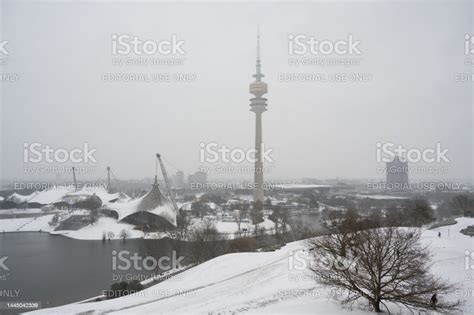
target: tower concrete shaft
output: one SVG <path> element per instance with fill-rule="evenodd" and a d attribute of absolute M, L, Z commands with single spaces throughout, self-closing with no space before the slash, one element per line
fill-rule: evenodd
<path fill-rule="evenodd" d="M 255 145 L 256 155 L 254 175 L 254 195 L 253 193 L 254 202 L 259 201 L 263 202 L 264 198 L 263 181 L 263 163 L 261 153 L 262 148 L 263 144 L 262 137 L 262 112 L 256 112 Z"/>
<path fill-rule="evenodd" d="M 255 148 L 256 154 L 254 176 L 254 192 L 253 197 L 255 202 L 259 201 L 263 203 L 264 199 L 263 178 L 263 166 L 262 151 L 263 147 L 262 128 L 262 115 L 267 109 L 267 99 L 261 96 L 267 93 L 268 87 L 266 83 L 261 80 L 264 76 L 261 72 L 260 47 L 260 37 L 258 33 L 257 40 L 257 49 L 256 72 L 253 76 L 256 80 L 251 83 L 249 89 L 250 93 L 254 95 L 250 100 L 251 111 L 253 111 L 256 115 L 255 142 Z"/>

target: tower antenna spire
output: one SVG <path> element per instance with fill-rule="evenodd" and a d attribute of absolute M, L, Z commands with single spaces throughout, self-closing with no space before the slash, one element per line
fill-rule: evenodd
<path fill-rule="evenodd" d="M 257 79 L 255 80 L 260 82 L 261 80 L 264 76 L 261 72 L 261 61 L 260 42 L 260 28 L 258 24 L 257 31 L 257 50 L 256 69 L 256 74 L 253 76 Z"/>
<path fill-rule="evenodd" d="M 260 27 L 258 24 L 257 33 L 257 60 L 259 63 L 260 59 Z"/>

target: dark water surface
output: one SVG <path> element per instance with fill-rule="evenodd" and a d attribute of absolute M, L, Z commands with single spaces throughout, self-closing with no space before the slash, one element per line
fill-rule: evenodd
<path fill-rule="evenodd" d="M 155 257 L 172 256 L 173 244 L 171 240 L 146 240 L 138 239 L 122 241 L 118 240 L 108 242 L 76 240 L 44 233 L 0 233 L 0 258 L 8 256 L 4 263 L 9 270 L 5 270 L 0 264 L 0 302 L 27 302 L 32 301 L 41 302 L 43 308 L 65 304 L 93 297 L 101 294 L 103 289 L 108 289 L 113 282 L 118 282 L 117 278 L 118 274 L 129 279 L 133 277 L 143 280 L 153 274 L 158 274 L 158 270 L 147 270 L 140 265 L 140 271 L 133 267 L 124 271 L 113 268 L 113 255 L 116 259 L 117 265 L 124 266 L 125 262 L 117 259 L 119 251 L 130 251 L 123 257 L 128 257 L 136 253 L 143 257 L 151 256 Z"/>

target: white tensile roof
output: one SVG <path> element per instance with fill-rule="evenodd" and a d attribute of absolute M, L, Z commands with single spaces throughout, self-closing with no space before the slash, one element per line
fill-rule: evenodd
<path fill-rule="evenodd" d="M 153 185 L 153 188 L 148 193 L 141 197 L 130 201 L 122 202 L 110 203 L 106 205 L 107 209 L 117 212 L 119 221 L 133 214 L 140 212 L 147 212 L 162 217 L 176 227 L 176 218 L 177 214 L 171 202 L 164 197 L 159 190 L 157 185 Z"/>
<path fill-rule="evenodd" d="M 14 192 L 8 199 L 16 203 L 23 203 L 25 202 L 32 203 L 49 204 L 62 201 L 69 196 L 90 196 L 95 195 L 100 198 L 103 204 L 116 199 L 123 200 L 130 200 L 130 197 L 123 193 L 108 193 L 104 187 L 85 187 L 77 191 L 75 191 L 74 187 L 70 185 L 66 186 L 57 186 L 41 191 L 36 191 L 30 195 L 25 196 Z"/>

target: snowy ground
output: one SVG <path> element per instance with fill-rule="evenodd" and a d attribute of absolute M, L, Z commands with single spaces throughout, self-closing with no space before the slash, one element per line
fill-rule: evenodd
<path fill-rule="evenodd" d="M 119 239 L 121 238 L 120 234 L 123 229 L 127 232 L 127 238 L 140 238 L 144 235 L 141 231 L 135 230 L 133 225 L 118 222 L 112 218 L 101 217 L 96 223 L 87 226 L 79 230 L 75 231 L 55 231 L 50 234 L 60 234 L 71 238 L 85 240 L 101 240 L 104 233 L 108 234 L 109 232 L 113 233 L 113 237 L 109 237 L 112 239 Z"/>
<path fill-rule="evenodd" d="M 101 240 L 102 238 L 103 232 L 113 232 L 115 236 L 111 239 L 120 239 L 120 233 L 124 228 L 128 234 L 128 238 L 141 238 L 143 234 L 141 231 L 133 230 L 134 226 L 133 225 L 117 222 L 115 219 L 102 217 L 95 224 L 87 226 L 79 230 L 75 231 L 66 230 L 64 231 L 53 231 L 54 227 L 50 226 L 49 223 L 55 214 L 48 214 L 43 216 L 31 218 L 0 219 L 0 232 L 36 232 L 40 231 L 63 235 L 74 239 L 93 240 Z M 67 213 L 61 213 L 64 215 L 64 219 L 73 215 L 86 215 L 90 212 L 86 210 L 77 210 Z"/>
<path fill-rule="evenodd" d="M 217 230 L 221 233 L 234 234 L 238 232 L 238 226 L 236 222 L 227 222 L 216 220 L 215 223 Z M 275 223 L 272 221 L 266 218 L 263 219 L 265 220 L 258 225 L 258 229 L 263 228 L 267 230 L 273 229 L 275 227 Z M 253 233 L 254 228 L 254 224 L 242 222 L 240 226 L 241 230 L 247 229 L 247 233 Z"/>
<path fill-rule="evenodd" d="M 46 213 L 39 208 L 27 208 L 25 209 L 14 209 L 2 210 L 0 213 L 0 215 L 5 214 L 5 215 L 14 214 L 31 214 Z"/>
<path fill-rule="evenodd" d="M 38 217 L 30 218 L 1 219 L 0 220 L 0 232 L 36 232 L 40 231 L 45 232 L 50 232 L 53 228 L 48 224 L 51 220 L 54 214 L 48 214 L 48 215 Z"/>
<path fill-rule="evenodd" d="M 120 239 L 120 233 L 123 229 L 127 230 L 128 238 L 143 238 L 143 232 L 135 230 L 133 225 L 119 222 L 113 218 L 103 217 L 99 218 L 98 222 L 76 231 L 55 231 L 49 224 L 54 214 L 49 214 L 40 217 L 30 218 L 0 219 L 0 232 L 35 232 L 39 231 L 48 232 L 52 234 L 60 234 L 74 239 L 91 240 L 102 240 L 103 231 L 106 233 L 111 232 L 115 235 L 111 239 Z M 236 222 L 224 222 L 215 220 L 216 227 L 220 233 L 226 234 L 229 238 L 233 238 L 238 229 Z M 258 225 L 259 228 L 264 228 L 269 231 L 275 227 L 273 222 L 265 218 L 263 222 Z M 165 233 L 147 233 L 144 238 L 151 238 L 155 239 L 169 236 Z M 67 213 L 67 217 L 74 215 L 88 215 L 88 210 L 75 210 Z M 41 209 L 28 209 L 26 210 L 13 210 L 17 213 L 40 213 Z M 249 223 L 241 223 L 241 229 L 247 228 L 247 233 L 252 233 L 254 226 Z M 199 224 L 200 220 L 195 223 Z"/>
<path fill-rule="evenodd" d="M 304 247 L 302 241 L 289 244 L 276 252 L 254 253 L 238 253 L 221 256 L 183 272 L 176 280 L 171 279 L 151 287 L 136 294 L 117 299 L 99 302 L 67 305 L 55 308 L 40 310 L 34 314 L 74 314 L 78 313 L 97 314 L 109 313 L 124 314 L 141 314 L 172 313 L 187 314 L 206 313 L 210 314 L 239 312 L 273 314 L 283 313 L 310 314 L 368 314 L 363 303 L 344 308 L 328 296 L 332 291 L 319 285 L 311 279 L 311 273 L 307 270 L 289 270 L 289 257 L 291 253 Z M 466 259 L 465 251 L 473 251 L 473 239 L 461 234 L 459 230 L 474 223 L 474 219 L 460 218 L 457 224 L 424 231 L 423 242 L 429 243 L 433 251 L 433 272 L 459 285 L 462 290 L 452 293 L 451 297 L 456 296 L 466 301 L 463 309 L 465 314 L 471 313 L 474 308 L 472 295 L 474 271 L 465 268 Z M 407 314 L 407 310 L 391 309 L 392 313 L 399 310 Z M 470 259 L 469 263 L 474 266 L 474 259 Z M 441 239 L 437 235 L 439 230 L 442 234 Z M 467 294 L 472 294 L 468 297 L 462 298 Z"/>

